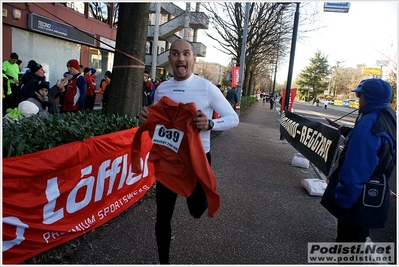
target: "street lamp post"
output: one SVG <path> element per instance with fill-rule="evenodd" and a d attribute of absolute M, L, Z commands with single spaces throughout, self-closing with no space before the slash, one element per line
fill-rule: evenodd
<path fill-rule="evenodd" d="M 290 98 L 290 92 L 292 80 L 293 69 L 295 53 L 297 36 L 299 20 L 299 10 L 300 2 L 296 2 L 296 9 L 294 18 L 293 35 L 292 34 L 291 49 L 290 54 L 289 69 L 286 88 L 286 95 L 285 99 L 284 112 L 287 112 L 288 110 Z"/>
<path fill-rule="evenodd" d="M 284 113 L 288 112 L 290 99 L 290 92 L 292 80 L 293 69 L 295 53 L 296 45 L 297 34 L 299 21 L 299 10 L 300 2 L 296 2 L 296 9 L 294 17 L 293 34 L 292 33 L 291 48 L 290 55 L 289 68 L 287 80 L 286 91 L 284 106 Z M 280 140 L 284 139 L 281 132 L 280 133 Z"/>
<path fill-rule="evenodd" d="M 246 5 L 244 22 L 244 26 L 242 40 L 240 63 L 239 78 L 237 94 L 238 94 L 238 103 L 240 106 L 241 101 L 242 87 L 243 74 L 245 63 L 246 44 L 247 38 L 248 24 L 250 4 L 251 3 L 247 2 Z M 240 114 L 240 110 L 238 108 L 235 112 L 239 115 Z"/>

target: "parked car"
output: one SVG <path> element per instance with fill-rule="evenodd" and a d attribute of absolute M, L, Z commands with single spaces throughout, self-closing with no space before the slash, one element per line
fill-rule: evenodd
<path fill-rule="evenodd" d="M 349 107 L 349 103 L 352 102 L 358 103 L 358 100 L 356 99 L 345 99 L 347 100 L 343 100 L 343 102 L 342 106 L 345 107 Z"/>

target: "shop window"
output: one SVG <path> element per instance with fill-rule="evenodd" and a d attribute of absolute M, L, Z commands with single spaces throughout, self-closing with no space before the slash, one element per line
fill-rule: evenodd
<path fill-rule="evenodd" d="M 155 25 L 155 21 L 156 15 L 155 13 L 150 13 L 149 16 L 149 21 L 148 19 L 149 27 L 151 25 Z"/>
<path fill-rule="evenodd" d="M 149 25 L 155 25 L 156 13 L 150 13 L 149 16 Z M 164 23 L 168 22 L 168 15 L 166 14 L 160 14 L 160 25 L 164 24 Z"/>
<path fill-rule="evenodd" d="M 146 55 L 151 55 L 152 53 L 152 42 L 148 41 L 146 43 Z"/>
<path fill-rule="evenodd" d="M 81 45 L 73 42 L 58 38 L 33 32 L 23 30 L 13 27 L 12 30 L 12 51 L 17 51 L 20 57 L 23 61 L 23 65 L 27 66 L 29 60 L 33 58 L 43 66 L 46 72 L 45 75 L 47 81 L 48 81 L 52 87 L 57 81 L 63 77 L 63 73 L 67 72 L 66 64 L 69 60 L 74 58 L 79 59 L 80 57 Z"/>
<path fill-rule="evenodd" d="M 85 3 L 81 2 L 61 2 L 60 4 L 66 7 L 82 14 L 85 14 Z"/>
<path fill-rule="evenodd" d="M 102 60 L 100 50 L 94 48 L 90 48 L 89 59 L 89 67 L 94 68 L 99 71 L 101 71 L 101 62 Z"/>
<path fill-rule="evenodd" d="M 92 48 L 90 48 L 89 59 L 89 67 L 97 69 L 96 74 L 96 78 L 97 86 L 100 86 L 101 79 L 103 78 L 104 74 L 107 70 L 112 71 L 114 60 L 114 53 L 100 49 Z"/>
<path fill-rule="evenodd" d="M 160 21 L 160 25 L 164 24 L 164 23 L 168 22 L 169 16 L 168 18 L 168 14 L 161 14 Z"/>
<path fill-rule="evenodd" d="M 109 8 L 108 4 L 101 2 L 90 2 L 89 5 L 89 17 L 92 18 L 93 18 L 105 23 L 109 23 Z"/>

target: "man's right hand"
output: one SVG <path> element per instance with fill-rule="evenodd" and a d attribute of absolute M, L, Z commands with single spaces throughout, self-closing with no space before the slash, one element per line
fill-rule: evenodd
<path fill-rule="evenodd" d="M 140 112 L 140 116 L 139 119 L 140 123 L 144 123 L 147 119 L 147 117 L 149 113 L 148 109 L 145 105 Z"/>

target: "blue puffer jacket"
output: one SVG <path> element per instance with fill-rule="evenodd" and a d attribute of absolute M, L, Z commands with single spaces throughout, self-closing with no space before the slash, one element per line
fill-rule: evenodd
<path fill-rule="evenodd" d="M 393 138 L 396 139 L 396 137 L 391 137 L 382 128 L 378 135 L 372 132 L 372 129 L 376 123 L 378 118 L 378 112 L 382 109 L 388 107 L 388 104 L 368 104 L 359 111 L 361 116 L 356 123 L 355 127 L 348 136 L 346 147 L 345 156 L 339 175 L 339 182 L 336 188 L 335 202 L 342 208 L 351 208 L 358 200 L 363 188 L 363 185 L 369 180 L 376 168 L 379 162 L 378 153 L 384 141 L 385 142 L 389 142 L 394 149 L 395 147 Z"/>
<path fill-rule="evenodd" d="M 385 227 L 388 216 L 390 201 L 389 179 L 393 171 L 396 164 L 396 115 L 392 109 L 387 104 L 380 104 L 372 103 L 365 106 L 359 110 L 360 114 L 354 127 L 350 132 L 341 130 L 341 134 L 345 134 L 349 132 L 345 147 L 340 156 L 339 161 L 339 165 L 329 178 L 329 182 L 321 201 L 321 204 L 333 215 L 340 220 L 352 225 L 370 228 L 381 228 Z M 383 194 L 383 203 L 378 207 L 370 207 L 363 204 L 363 186 L 372 176 L 381 178 L 383 173 L 387 180 L 387 185 Z"/>

